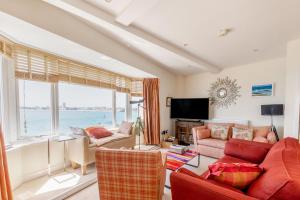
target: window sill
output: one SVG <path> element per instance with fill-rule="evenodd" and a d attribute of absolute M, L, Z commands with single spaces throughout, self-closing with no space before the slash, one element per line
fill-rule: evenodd
<path fill-rule="evenodd" d="M 32 145 L 39 144 L 43 143 L 48 142 L 48 138 L 50 137 L 51 138 L 56 136 L 41 136 L 39 137 L 29 137 L 21 139 L 16 140 L 18 141 L 12 142 L 8 145 L 7 144 L 6 152 L 8 152 L 16 150 L 21 148 L 24 147 Z M 113 132 L 118 130 L 118 128 L 116 127 L 114 128 L 106 128 L 110 131 L 114 131 Z"/>
<path fill-rule="evenodd" d="M 48 136 L 44 136 L 42 137 L 32 137 L 28 138 L 20 139 L 16 141 L 11 143 L 9 148 L 6 149 L 7 152 L 13 151 L 19 149 L 23 147 L 32 145 L 36 144 L 40 144 L 48 141 Z"/>

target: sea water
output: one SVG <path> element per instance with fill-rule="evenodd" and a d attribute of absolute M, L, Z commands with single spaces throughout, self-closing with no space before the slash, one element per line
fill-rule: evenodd
<path fill-rule="evenodd" d="M 60 110 L 59 113 L 59 134 L 63 135 L 67 135 L 71 133 L 70 127 L 74 127 L 85 128 L 90 126 L 97 125 L 103 126 L 108 128 L 112 128 L 112 112 L 107 111 L 73 110 Z M 33 136 L 48 135 L 51 131 L 51 110 L 26 110 L 25 114 L 26 122 L 26 130 L 25 132 L 24 117 L 24 110 L 20 110 L 20 124 L 21 134 L 25 136 Z M 121 122 L 125 120 L 125 112 L 116 112 L 116 120 L 118 126 Z M 132 112 L 132 118 L 134 122 L 137 115 L 137 112 Z"/>

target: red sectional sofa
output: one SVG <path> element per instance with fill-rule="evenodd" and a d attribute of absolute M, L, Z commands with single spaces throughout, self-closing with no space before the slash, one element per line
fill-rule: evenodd
<path fill-rule="evenodd" d="M 244 192 L 230 186 L 211 180 L 207 180 L 204 178 L 208 172 L 206 172 L 199 176 L 190 171 L 183 169 L 178 172 L 173 172 L 171 175 L 171 182 L 172 200 L 202 200 L 206 199 L 213 200 L 252 200 L 256 199 L 269 200 L 293 200 L 300 199 L 300 146 L 298 140 L 291 138 L 286 138 L 273 145 L 234 139 L 229 140 L 226 144 L 224 152 L 225 156 L 218 160 L 219 162 L 234 163 L 256 163 L 265 170 Z"/>

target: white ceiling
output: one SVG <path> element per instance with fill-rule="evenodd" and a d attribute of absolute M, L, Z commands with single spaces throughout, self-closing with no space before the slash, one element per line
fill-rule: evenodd
<path fill-rule="evenodd" d="M 228 0 L 224 1 L 216 0 L 191 0 L 187 1 L 177 0 L 161 0 L 150 10 L 142 16 L 137 18 L 131 25 L 134 26 L 177 46 L 194 55 L 210 62 L 221 68 L 231 67 L 271 58 L 276 57 L 285 56 L 286 44 L 288 40 L 294 39 L 300 36 L 300 0 L 294 0 Z M 91 0 L 86 0 L 103 9 L 116 17 L 120 11 L 116 12 L 116 9 L 112 3 L 109 11 L 106 8 L 110 4 L 103 1 L 101 5 L 97 1 Z M 230 28 L 234 30 L 225 37 L 218 37 L 219 29 Z M 128 4 L 128 0 L 124 5 L 123 10 Z M 252 51 L 257 48 L 259 51 Z M 185 48 L 184 44 L 189 44 Z M 124 1 L 118 0 L 119 3 Z"/>
<path fill-rule="evenodd" d="M 131 77 L 141 78 L 142 77 L 152 77 L 154 76 L 143 71 L 128 65 L 115 59 L 111 58 L 100 53 L 80 45 L 67 39 L 42 29 L 19 19 L 2 12 L 0 12 L 0 34 L 1 34 L 18 43 L 24 44 L 31 47 L 40 49 L 57 55 L 75 60 L 98 67 L 100 67 L 103 69 Z"/>
<path fill-rule="evenodd" d="M 134 51 L 138 54 L 155 62 L 159 66 L 177 74 L 186 75 L 204 71 L 217 72 L 224 68 L 231 67 L 267 59 L 285 56 L 286 43 L 290 40 L 300 37 L 300 0 L 228 0 L 224 1 L 216 0 L 114 0 L 110 2 L 103 0 L 44 0 L 44 2 L 59 8 L 72 15 L 77 19 L 84 22 L 94 29 L 104 34 Z M 231 27 L 231 31 L 226 37 L 218 37 L 219 30 Z"/>

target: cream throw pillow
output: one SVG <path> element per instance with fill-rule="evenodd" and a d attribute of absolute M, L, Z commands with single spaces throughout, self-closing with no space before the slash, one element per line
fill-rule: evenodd
<path fill-rule="evenodd" d="M 232 130 L 233 130 L 232 134 L 232 138 L 245 140 L 252 141 L 253 139 L 253 129 L 251 128 L 239 128 L 233 127 Z"/>
<path fill-rule="evenodd" d="M 227 140 L 228 138 L 228 134 L 229 128 L 224 126 L 212 126 L 211 129 L 211 137 L 216 139 Z"/>
<path fill-rule="evenodd" d="M 131 133 L 133 122 L 129 122 L 123 121 L 120 127 L 119 128 L 118 133 L 129 135 L 131 134 Z"/>

